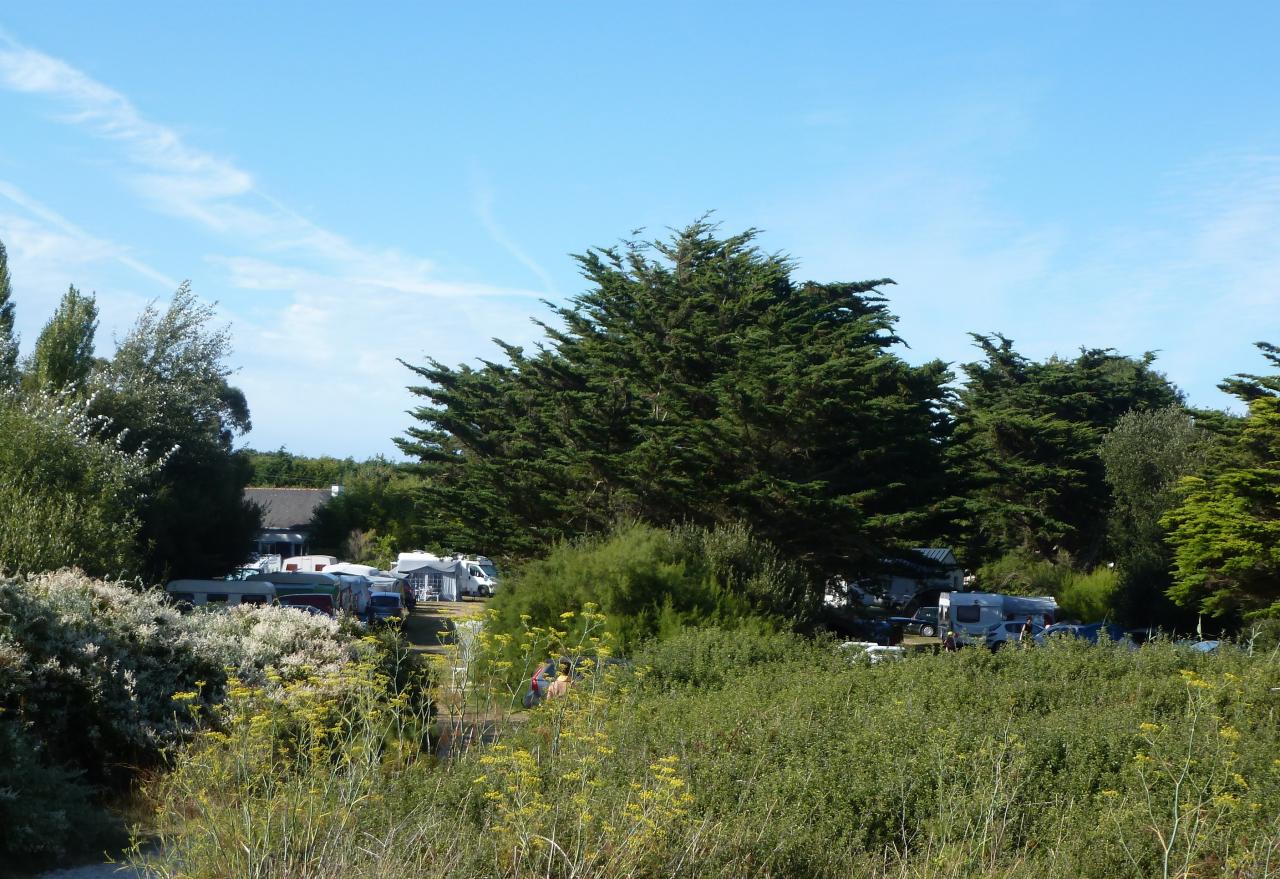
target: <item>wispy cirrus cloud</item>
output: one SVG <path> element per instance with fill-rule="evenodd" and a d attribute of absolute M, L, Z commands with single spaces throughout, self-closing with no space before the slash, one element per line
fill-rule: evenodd
<path fill-rule="evenodd" d="M 396 358 L 419 362 L 426 355 L 455 362 L 490 352 L 492 336 L 502 336 L 521 343 L 530 334 L 528 319 L 542 291 L 443 277 L 432 260 L 396 249 L 364 245 L 314 222 L 263 190 L 255 175 L 234 160 L 197 147 L 173 127 L 150 119 L 126 96 L 67 62 L 25 45 L 0 30 L 0 88 L 43 102 L 52 121 L 115 147 L 106 165 L 135 195 L 140 207 L 185 222 L 229 293 L 221 310 L 234 323 L 244 366 L 238 377 L 254 410 L 254 442 L 266 446 L 285 444 L 309 452 L 388 449 L 388 438 L 402 432 L 414 400 L 405 390 L 409 377 Z M 10 184 L 0 184 L 0 197 L 22 209 L 23 221 L 0 214 L 0 232 L 20 255 L 41 247 L 52 257 L 84 265 L 111 259 L 171 289 L 171 277 L 136 258 L 127 248 L 93 234 Z M 549 275 L 503 235 L 486 203 L 478 214 L 497 242 L 533 271 L 548 292 L 554 289 Z M 283 400 L 308 400 L 307 412 L 335 415 L 322 431 L 299 436 L 297 409 L 280 405 Z M 143 297 L 128 296 L 131 308 Z"/>
<path fill-rule="evenodd" d="M 392 249 L 358 245 L 342 234 L 323 228 L 258 188 L 253 175 L 230 160 L 191 146 L 174 128 L 150 120 L 125 96 L 64 61 L 24 45 L 0 31 L 0 87 L 47 100 L 53 105 L 55 118 L 118 145 L 123 159 L 120 172 L 125 181 L 154 209 L 198 224 L 225 241 L 279 258 L 289 256 L 325 266 L 357 283 L 401 292 L 444 297 L 484 294 L 484 285 L 445 283 L 435 276 L 436 266 L 429 260 Z M 501 289 L 500 295 L 537 295 L 514 289 Z"/>

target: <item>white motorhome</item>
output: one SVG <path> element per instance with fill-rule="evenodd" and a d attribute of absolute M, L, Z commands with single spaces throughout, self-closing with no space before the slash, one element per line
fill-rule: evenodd
<path fill-rule="evenodd" d="M 1033 597 L 973 592 L 944 592 L 939 596 L 938 613 L 938 635 L 944 639 L 947 631 L 953 631 L 959 643 L 986 643 L 987 631 L 1005 621 L 1032 619 L 1035 624 L 1043 627 L 1053 624 L 1057 609 L 1056 599 L 1048 596 Z"/>
<path fill-rule="evenodd" d="M 270 605 L 275 603 L 277 597 L 274 583 L 259 581 L 181 579 L 168 582 L 166 591 L 172 600 L 180 604 L 184 603 L 193 606 L 213 605 L 232 606 L 243 604 Z"/>

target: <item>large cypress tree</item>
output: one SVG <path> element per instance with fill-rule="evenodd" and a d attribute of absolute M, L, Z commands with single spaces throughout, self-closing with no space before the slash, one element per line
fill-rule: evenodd
<path fill-rule="evenodd" d="M 1128 411 L 1159 408 L 1181 403 L 1181 393 L 1153 368 L 1154 354 L 1132 359 L 1107 349 L 1083 349 L 1075 359 L 1051 358 L 1040 363 L 1026 359 L 1002 336 L 972 336 L 985 358 L 962 366 L 968 380 L 957 396 L 955 438 L 950 458 L 963 501 L 958 522 L 965 535 L 968 562 L 971 566 L 1019 549 L 1048 559 L 1064 554 L 1084 568 L 1098 561 L 1106 549 L 1108 515 L 1113 505 L 1098 447 L 1104 434 Z"/>
<path fill-rule="evenodd" d="M 414 413 L 421 423 L 397 443 L 420 460 L 426 477 L 423 502 L 436 541 L 496 551 L 531 553 L 553 538 L 600 530 L 622 519 L 709 524 L 743 519 L 793 558 L 824 574 L 865 572 L 928 528 L 943 492 L 942 442 L 946 427 L 939 408 L 949 373 L 940 361 L 913 368 L 895 354 L 894 318 L 877 288 L 893 282 L 793 283 L 789 259 L 757 250 L 754 230 L 722 239 L 710 224 L 700 221 L 665 240 L 595 249 L 577 257 L 590 288 L 554 312 L 559 325 L 545 324 L 546 341 L 531 353 L 506 345 L 507 363 L 453 369 L 435 361 L 410 368 L 426 382 L 411 389 L 428 402 Z"/>

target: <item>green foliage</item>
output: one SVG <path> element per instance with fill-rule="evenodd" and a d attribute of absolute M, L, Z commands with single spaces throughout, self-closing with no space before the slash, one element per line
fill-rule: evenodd
<path fill-rule="evenodd" d="M 1168 593 L 1177 602 L 1217 617 L 1254 616 L 1280 616 L 1280 396 L 1255 395 L 1238 443 L 1243 460 L 1225 465 L 1204 476 L 1185 477 L 1180 484 L 1180 503 L 1164 515 L 1161 523 L 1168 529 L 1175 562 L 1175 582 Z"/>
<path fill-rule="evenodd" d="M 243 489 L 249 480 L 248 462 L 232 452 L 233 438 L 251 428 L 244 394 L 229 384 L 230 331 L 213 326 L 214 307 L 200 302 L 185 282 L 164 309 L 149 304 L 119 345 L 114 357 L 92 377 L 92 410 L 109 418 L 123 448 L 165 452 L 164 465 L 146 485 L 140 539 L 147 578 L 220 576 L 245 559 L 261 521 L 258 511 L 243 500 Z"/>
<path fill-rule="evenodd" d="M 15 332 L 15 305 L 12 299 L 11 282 L 7 264 L 7 252 L 2 241 L 0 243 L 0 388 L 15 386 L 19 380 L 18 359 L 19 349 L 18 338 Z"/>
<path fill-rule="evenodd" d="M 141 454 L 125 452 L 105 435 L 109 426 L 90 416 L 82 403 L 69 398 L 40 395 L 24 396 L 12 390 L 0 392 L 0 537 L 0 571 L 21 572 L 44 571 L 74 564 L 94 574 L 116 576 L 137 570 L 140 562 L 136 538 L 140 527 L 138 492 L 157 469 Z"/>
<path fill-rule="evenodd" d="M 1120 577 L 1114 569 L 1100 566 L 1088 572 L 1076 571 L 1065 554 L 1051 561 L 1025 551 L 1014 551 L 978 569 L 978 579 L 982 590 L 1014 595 L 1053 596 L 1059 603 L 1059 619 L 1092 622 L 1115 619 Z"/>
<path fill-rule="evenodd" d="M 661 526 L 686 522 L 706 526 L 743 519 L 760 536 L 816 573 L 814 591 L 832 573 L 864 570 L 927 531 L 944 490 L 940 453 L 946 427 L 938 407 L 949 375 L 940 361 L 913 368 L 895 354 L 894 318 L 877 288 L 891 282 L 793 283 L 788 259 L 756 250 L 754 231 L 723 238 L 701 221 L 662 241 L 591 250 L 577 258 L 591 289 L 553 312 L 562 329 L 545 326 L 546 342 L 533 354 L 505 345 L 508 363 L 453 369 L 434 361 L 410 369 L 425 382 L 412 390 L 426 401 L 400 448 L 422 461 L 424 527 L 434 542 L 526 556 L 561 538 L 605 531 L 617 522 L 634 519 Z"/>
<path fill-rule="evenodd" d="M 349 543 L 356 534 L 375 531 L 383 542 L 374 548 L 374 539 L 357 540 L 356 549 L 362 549 L 368 544 L 369 557 L 379 558 L 384 562 L 393 562 L 398 549 L 408 549 L 421 544 L 415 524 L 420 479 L 405 466 L 377 458 L 353 466 L 343 478 L 341 493 L 318 509 L 313 520 L 311 543 L 317 550 L 355 560 L 362 552 L 350 553 Z M 473 551 L 484 551 L 473 547 L 466 547 Z"/>
<path fill-rule="evenodd" d="M 1056 596 L 1060 607 L 1060 617 L 1091 622 L 1105 620 L 1115 620 L 1117 613 L 1117 600 L 1121 582 L 1120 576 L 1114 569 L 1099 567 L 1088 573 L 1071 571 L 1065 579 Z"/>
<path fill-rule="evenodd" d="M 740 524 L 707 530 L 692 526 L 665 530 L 639 524 L 621 527 L 607 537 L 589 538 L 558 545 L 543 559 L 527 563 L 519 572 L 506 578 L 491 606 L 497 614 L 493 629 L 520 639 L 527 627 L 564 626 L 560 615 L 567 609 L 578 611 L 592 603 L 605 615 L 615 642 L 625 653 L 652 636 L 671 634 L 687 626 L 712 625 L 766 627 L 809 612 L 806 576 L 795 566 L 787 563 Z"/>
<path fill-rule="evenodd" d="M 955 441 L 950 458 L 964 499 L 959 504 L 959 525 L 964 532 L 970 564 L 992 559 L 1017 549 L 1049 558 L 1064 550 L 1077 565 L 1088 567 L 1102 559 L 1107 539 L 1106 523 L 1112 502 L 1097 449 L 1103 436 L 1129 411 L 1171 406 L 1180 402 L 1181 395 L 1153 366 L 1154 354 L 1132 359 L 1104 349 L 1085 349 L 1073 360 L 1053 358 L 1043 362 L 1031 362 L 1014 350 L 1012 342 L 1003 336 L 973 336 L 985 359 L 962 367 L 968 379 L 955 405 Z"/>
<path fill-rule="evenodd" d="M 1172 584 L 1172 557 L 1160 519 L 1177 501 L 1177 482 L 1185 476 L 1202 472 L 1223 453 L 1224 440 L 1197 424 L 1197 419 L 1179 406 L 1126 413 L 1103 439 L 1100 451 L 1113 500 L 1110 522 L 1111 544 L 1123 579 L 1117 598 L 1119 616 L 1132 623 L 1142 622 L 1186 629 L 1195 621 L 1177 613 L 1166 593 Z"/>
<path fill-rule="evenodd" d="M 99 313 L 93 294 L 83 295 L 72 285 L 62 299 L 55 313 L 39 335 L 26 370 L 26 381 L 31 388 L 41 391 L 52 392 L 81 388 L 88 379 L 94 365 L 94 346 Z"/>
<path fill-rule="evenodd" d="M 162 796 L 163 845 L 155 860 L 196 879 L 254 870 L 258 876 L 369 877 L 657 877 L 695 873 L 709 877 L 906 877 L 910 879 L 1144 879 L 1151 876 L 1276 876 L 1279 734 L 1271 718 L 1280 677 L 1280 656 L 1230 650 L 1209 657 L 1157 642 L 1137 650 L 1070 642 L 1033 650 L 967 650 L 873 665 L 846 662 L 831 649 L 789 636 L 696 630 L 651 646 L 632 673 L 592 673 L 497 740 L 453 753 L 447 762 L 408 758 L 385 710 L 368 710 L 327 726 L 350 758 L 314 760 L 264 748 L 279 721 L 266 718 L 250 693 L 232 703 L 228 736 L 204 738 L 185 753 Z M 311 701 L 299 700 L 294 718 L 326 717 Z"/>
<path fill-rule="evenodd" d="M 347 477 L 362 467 L 350 457 L 341 459 L 329 456 L 309 457 L 292 454 L 283 447 L 277 450 L 266 452 L 248 449 L 243 452 L 248 461 L 251 471 L 251 485 L 257 487 L 286 487 L 327 488 L 334 484 L 344 484 Z M 389 463 L 377 458 L 372 463 Z"/>

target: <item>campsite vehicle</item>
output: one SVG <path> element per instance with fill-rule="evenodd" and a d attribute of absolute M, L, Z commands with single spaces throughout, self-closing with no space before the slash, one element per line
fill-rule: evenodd
<path fill-rule="evenodd" d="M 310 615 L 322 616 L 330 619 L 334 615 L 328 610 L 319 606 L 295 602 L 291 603 L 280 603 L 280 607 L 298 611 Z M 307 598 L 307 596 L 293 596 L 292 598 Z"/>
<path fill-rule="evenodd" d="M 1017 644 L 1021 642 L 1022 631 L 1025 624 L 1025 619 L 1007 621 L 991 627 L 987 632 L 986 643 L 989 648 L 996 650 L 1010 643 Z M 1037 625 L 1033 623 L 1029 643 L 1034 643 L 1034 637 L 1044 630 L 1044 627 Z"/>
<path fill-rule="evenodd" d="M 331 613 L 355 612 L 355 597 L 351 591 L 351 584 L 344 581 L 338 576 L 325 573 L 284 571 L 269 575 L 261 574 L 252 576 L 245 582 L 252 582 L 269 579 L 275 586 L 277 596 L 281 604 L 295 604 L 302 603 L 328 607 Z M 286 601 L 286 599 L 309 595 L 327 598 L 327 603 L 319 599 L 304 601 Z"/>
<path fill-rule="evenodd" d="M 1066 637 L 1084 640 L 1094 644 L 1098 643 L 1103 637 L 1116 642 L 1127 641 L 1126 634 L 1123 628 L 1117 625 L 1100 622 L 1088 624 L 1066 623 L 1049 626 L 1034 639 L 1037 644 L 1042 644 L 1051 638 L 1060 637 Z"/>
<path fill-rule="evenodd" d="M 958 643 L 986 643 L 988 633 L 1000 624 L 1009 621 L 1024 622 L 1029 616 L 1037 626 L 1052 625 L 1057 609 L 1056 599 L 1049 597 L 1034 597 L 972 592 L 944 592 L 939 596 L 938 615 L 939 636 L 945 636 L 946 631 L 954 631 Z"/>
<path fill-rule="evenodd" d="M 304 555 L 285 558 L 281 565 L 281 570 L 288 572 L 319 572 L 326 571 L 328 567 L 340 563 L 336 557 L 324 555 Z"/>
<path fill-rule="evenodd" d="M 939 610 L 937 606 L 925 606 L 917 609 L 913 617 L 891 617 L 892 622 L 902 624 L 904 633 L 919 635 L 925 637 L 935 637 L 939 634 L 938 618 Z"/>
<path fill-rule="evenodd" d="M 872 642 L 858 641 L 850 641 L 840 644 L 839 650 L 850 658 L 859 661 L 864 660 L 874 665 L 887 660 L 895 660 L 905 658 L 906 650 L 900 646 L 888 646 Z"/>
<path fill-rule="evenodd" d="M 402 576 L 381 570 L 373 566 L 346 562 L 340 562 L 326 567 L 325 573 L 361 576 L 368 580 L 371 591 L 401 592 L 406 609 L 412 609 L 415 603 L 413 591 L 409 586 L 406 579 Z"/>
<path fill-rule="evenodd" d="M 492 580 L 484 570 L 474 561 L 463 559 L 462 561 L 468 575 L 464 593 L 485 597 L 490 597 L 495 593 L 496 581 Z"/>
<path fill-rule="evenodd" d="M 371 624 L 395 622 L 400 623 L 406 613 L 402 594 L 398 592 L 384 591 L 373 591 L 370 596 L 368 619 Z"/>
<path fill-rule="evenodd" d="M 279 602 L 282 607 L 294 608 L 331 617 L 336 617 L 338 612 L 331 595 L 320 593 L 297 593 L 280 597 Z"/>
<path fill-rule="evenodd" d="M 443 558 L 427 552 L 416 551 L 401 553 L 391 574 L 406 578 L 419 599 L 437 598 L 446 601 L 459 601 L 463 595 L 481 596 L 491 594 L 495 584 L 487 578 L 482 568 L 475 562 L 469 563 L 459 558 Z"/>
<path fill-rule="evenodd" d="M 265 605 L 274 603 L 276 599 L 274 584 L 262 581 L 248 582 L 237 580 L 211 580 L 182 579 L 169 582 L 166 586 L 166 591 L 173 602 L 193 606 L 215 605 L 232 606 L 243 604 Z"/>

